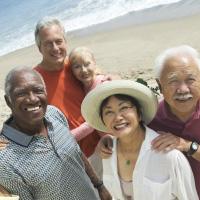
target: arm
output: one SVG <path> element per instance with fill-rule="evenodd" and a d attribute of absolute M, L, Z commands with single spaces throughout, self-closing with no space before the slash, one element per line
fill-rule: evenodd
<path fill-rule="evenodd" d="M 9 143 L 9 141 L 5 139 L 2 139 L 1 137 L 0 142 L 0 151 L 6 148 L 6 147 Z"/>
<path fill-rule="evenodd" d="M 0 185 L 0 197 L 2 196 L 6 197 L 4 196 L 11 196 L 11 195 L 5 188 Z"/>
<path fill-rule="evenodd" d="M 7 166 L 1 163 L 0 164 L 0 185 L 11 194 L 15 194 L 20 196 L 20 200 L 34 200 L 33 196 L 32 195 L 32 191 L 31 187 L 24 182 L 22 178 L 18 172 L 17 174 L 14 167 L 10 168 Z"/>
<path fill-rule="evenodd" d="M 71 132 L 75 137 L 76 141 L 79 141 L 85 137 L 93 132 L 95 130 L 91 127 L 90 127 L 88 123 L 85 122 L 80 125 L 80 126 L 76 128 L 71 130 Z"/>
<path fill-rule="evenodd" d="M 194 177 L 190 166 L 187 160 L 184 155 L 179 152 L 178 151 L 176 156 L 175 154 L 173 161 L 172 159 L 172 164 L 174 167 L 172 174 L 173 174 L 172 190 L 174 190 L 173 192 L 176 196 L 178 200 L 187 200 L 191 199 L 193 200 L 197 200 L 199 199 L 197 193 L 195 185 Z"/>
<path fill-rule="evenodd" d="M 85 167 L 85 170 L 91 181 L 94 186 L 98 191 L 99 195 L 101 199 L 102 200 L 112 200 L 112 198 L 110 194 L 103 184 L 103 183 L 97 176 L 87 159 L 84 155 L 83 153 L 82 155 L 82 159 L 84 163 Z"/>
<path fill-rule="evenodd" d="M 105 81 L 118 80 L 122 78 L 118 75 L 116 74 L 106 74 L 103 81 Z"/>
<path fill-rule="evenodd" d="M 17 179 L 5 178 L 7 179 L 3 179 L 4 187 L 5 188 L 7 189 L 2 190 L 2 185 L 0 188 L 0 195 L 1 197 L 1 192 L 5 193 L 3 194 L 8 194 L 7 190 L 8 191 L 12 192 L 9 194 L 16 194 L 20 196 L 20 200 L 34 200 L 34 198 L 31 192 L 31 188 L 30 188 L 24 183 L 18 179 Z M 2 180 L 0 176 L 1 182 Z M 8 195 L 6 196 L 10 196 L 12 195 Z M 7 195 L 2 195 L 5 196 Z"/>
<path fill-rule="evenodd" d="M 157 151 L 159 152 L 162 151 L 167 152 L 173 150 L 171 149 L 176 149 L 181 151 L 184 152 L 188 152 L 190 148 L 190 146 L 192 142 L 172 134 L 172 133 L 161 132 L 160 130 L 160 135 L 155 138 L 152 142 L 152 148 Z M 200 161 L 200 148 L 198 148 L 198 150 L 191 156 L 194 158 L 199 161 Z"/>
<path fill-rule="evenodd" d="M 97 145 L 96 150 L 99 156 L 103 159 L 109 158 L 112 154 L 113 141 L 111 136 L 107 134 L 108 135 L 103 136 L 100 140 Z"/>

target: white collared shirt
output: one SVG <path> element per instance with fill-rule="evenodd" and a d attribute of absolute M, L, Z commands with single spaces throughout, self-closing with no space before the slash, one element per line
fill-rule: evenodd
<path fill-rule="evenodd" d="M 151 149 L 151 142 L 158 134 L 151 129 L 146 127 L 145 139 L 142 145 L 134 170 L 132 178 L 133 182 L 133 186 L 134 200 L 197 200 L 199 199 L 196 191 L 193 174 L 189 164 L 186 158 L 181 152 L 177 150 L 173 150 L 167 153 L 157 153 Z M 113 148 L 113 152 L 112 156 L 108 159 L 103 159 L 103 180 L 105 185 L 108 189 L 113 197 L 113 199 L 120 200 L 125 200 L 123 196 L 119 178 L 118 174 L 117 163 L 117 141 L 115 137 Z"/>

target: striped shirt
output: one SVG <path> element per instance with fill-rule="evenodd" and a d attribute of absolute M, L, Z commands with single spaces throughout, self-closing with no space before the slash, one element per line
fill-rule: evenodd
<path fill-rule="evenodd" d="M 16 194 L 20 196 L 20 200 L 93 200 L 98 199 L 95 194 L 93 186 L 85 171 L 84 164 L 81 157 L 82 153 L 72 134 L 70 133 L 67 121 L 62 113 L 58 109 L 53 106 L 48 106 L 45 118 L 48 131 L 48 137 L 40 136 L 30 136 L 14 129 L 8 125 L 10 119 L 4 124 L 0 138 L 6 137 L 10 142 L 6 149 L 0 151 L 0 184 L 13 194 Z"/>

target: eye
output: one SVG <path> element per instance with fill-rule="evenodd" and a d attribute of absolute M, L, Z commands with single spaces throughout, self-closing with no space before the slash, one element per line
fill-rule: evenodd
<path fill-rule="evenodd" d="M 17 93 L 16 91 L 14 95 L 17 97 L 22 97 L 26 95 L 26 92 L 24 91 L 17 91 Z"/>
<path fill-rule="evenodd" d="M 196 81 L 196 79 L 192 77 L 187 79 L 187 83 L 192 83 Z"/>
<path fill-rule="evenodd" d="M 126 112 L 131 108 L 133 107 L 130 106 L 124 106 L 120 108 L 120 112 Z"/>
<path fill-rule="evenodd" d="M 44 94 L 45 93 L 45 89 L 43 88 L 35 88 L 34 91 L 36 94 Z"/>
<path fill-rule="evenodd" d="M 110 110 L 106 110 L 104 113 L 105 116 L 111 116 L 114 112 Z"/>
<path fill-rule="evenodd" d="M 61 45 L 63 42 L 63 40 L 59 39 L 61 40 L 56 40 L 56 44 L 59 45 Z"/>
<path fill-rule="evenodd" d="M 83 65 L 86 67 L 90 65 L 91 63 L 92 62 L 87 62 Z"/>
<path fill-rule="evenodd" d="M 77 69 L 81 67 L 81 66 L 77 64 L 73 64 L 72 67 L 73 69 Z"/>
<path fill-rule="evenodd" d="M 178 80 L 174 79 L 173 80 L 169 80 L 168 83 L 170 85 L 174 85 L 178 83 Z"/>
<path fill-rule="evenodd" d="M 51 42 L 46 42 L 42 45 L 44 45 L 44 47 L 49 48 L 52 46 Z"/>

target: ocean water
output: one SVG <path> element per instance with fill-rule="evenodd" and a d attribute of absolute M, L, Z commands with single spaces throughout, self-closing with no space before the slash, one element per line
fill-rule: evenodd
<path fill-rule="evenodd" d="M 134 11 L 138 11 L 152 7 L 160 5 L 169 4 L 178 2 L 183 0 L 58 0 L 0 0 L 0 25 L 1 29 L 0 34 L 0 56 L 16 50 L 22 48 L 26 47 L 34 43 L 34 28 L 38 20 L 45 16 L 54 16 L 60 19 L 63 23 L 67 31 L 71 31 L 101 23 L 108 21 L 120 16 L 125 15 L 129 13 Z"/>

